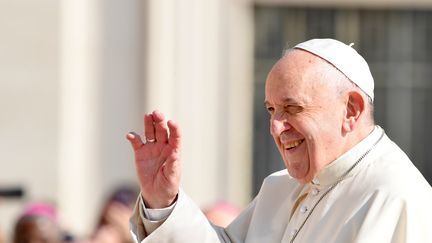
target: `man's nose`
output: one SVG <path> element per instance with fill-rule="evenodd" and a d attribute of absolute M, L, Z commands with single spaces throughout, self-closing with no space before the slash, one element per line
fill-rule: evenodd
<path fill-rule="evenodd" d="M 270 131 L 272 135 L 280 135 L 282 132 L 287 130 L 290 129 L 291 126 L 289 124 L 286 120 L 287 119 L 274 118 L 272 120 L 271 118 L 270 130 L 272 131 Z"/>

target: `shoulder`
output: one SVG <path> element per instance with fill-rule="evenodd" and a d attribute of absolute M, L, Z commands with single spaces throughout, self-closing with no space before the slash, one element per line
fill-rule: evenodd
<path fill-rule="evenodd" d="M 288 174 L 286 169 L 285 169 L 273 173 L 265 178 L 262 184 L 261 188 L 259 192 L 259 195 L 264 196 L 268 196 L 269 193 L 273 196 L 279 196 L 284 197 L 288 194 L 289 194 L 298 187 L 301 185 L 293 178 Z"/>
<path fill-rule="evenodd" d="M 288 173 L 286 169 L 285 169 L 278 171 L 271 174 L 265 178 L 263 182 L 263 186 L 277 185 L 280 184 L 286 184 L 291 182 L 295 180 L 288 174 Z"/>
<path fill-rule="evenodd" d="M 424 177 L 405 153 L 392 141 L 387 137 L 385 137 L 382 144 L 376 147 L 374 154 L 371 154 L 372 160 L 368 165 L 360 176 L 365 184 L 367 184 L 376 191 L 381 193 L 388 194 L 388 196 L 400 199 L 404 201 L 417 200 L 421 198 L 429 200 L 432 204 L 432 189 L 431 187 Z"/>

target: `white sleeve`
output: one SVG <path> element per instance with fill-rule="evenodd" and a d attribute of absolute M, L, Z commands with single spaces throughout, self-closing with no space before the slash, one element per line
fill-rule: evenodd
<path fill-rule="evenodd" d="M 170 214 L 174 208 L 176 204 L 176 202 L 174 203 L 170 206 L 165 208 L 155 209 L 149 209 L 145 207 L 144 201 L 141 196 L 141 198 L 140 202 L 145 215 L 142 215 L 147 219 L 153 221 L 158 221 L 165 220 Z"/>
<path fill-rule="evenodd" d="M 142 210 L 140 210 L 140 216 L 144 225 L 147 234 L 150 234 L 155 230 L 166 220 L 173 210 L 176 204 L 176 202 L 170 206 L 165 208 L 157 209 L 150 209 L 146 208 L 142 195 L 140 198 L 140 202 Z"/>
<path fill-rule="evenodd" d="M 188 242 L 211 243 L 219 243 L 244 242 L 244 232 L 226 232 L 225 229 L 215 226 L 210 223 L 197 205 L 180 189 L 176 203 L 168 208 L 156 210 L 150 209 L 146 209 L 142 203 L 142 197 L 138 198 L 133 214 L 130 220 L 131 232 L 136 243 L 181 243 Z M 241 229 L 247 231 L 248 225 L 241 227 L 230 227 L 235 230 Z M 156 221 L 150 219 L 158 219 Z M 243 219 L 239 222 L 243 223 Z"/>

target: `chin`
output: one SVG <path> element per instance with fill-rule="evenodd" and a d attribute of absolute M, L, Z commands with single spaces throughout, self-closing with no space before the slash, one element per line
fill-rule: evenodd
<path fill-rule="evenodd" d="M 303 180 L 305 177 L 306 176 L 302 173 L 300 173 L 293 169 L 289 169 L 289 168 L 287 169 L 290 176 L 299 181 L 303 181 Z"/>
<path fill-rule="evenodd" d="M 297 180 L 299 183 L 303 183 L 304 184 L 308 183 L 312 181 L 314 177 L 310 172 L 310 171 L 305 172 L 307 173 L 300 173 L 297 171 L 293 169 L 292 170 L 288 169 L 287 170 L 290 176 Z"/>

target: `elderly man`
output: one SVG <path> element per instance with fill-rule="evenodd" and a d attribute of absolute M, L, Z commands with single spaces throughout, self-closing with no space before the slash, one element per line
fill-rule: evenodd
<path fill-rule="evenodd" d="M 429 224 L 432 214 L 432 189 L 402 150 L 386 136 L 383 129 L 374 124 L 373 112 L 374 82 L 367 63 L 352 47 L 331 39 L 315 39 L 302 43 L 287 51 L 271 70 L 266 80 L 265 105 L 270 115 L 271 133 L 282 157 L 287 169 L 273 174 L 266 178 L 259 193 L 247 208 L 227 228 L 220 228 L 210 224 L 198 208 L 179 187 L 180 175 L 180 160 L 179 155 L 181 136 L 178 126 L 172 121 L 166 122 L 162 114 L 156 111 L 145 116 L 145 144 L 135 132 L 127 135 L 135 151 L 136 168 L 142 192 L 131 220 L 132 230 L 137 242 L 189 242 L 193 243 L 222 242 L 242 242 L 255 243 L 278 242 L 336 242 L 422 243 L 432 242 L 432 231 Z"/>

